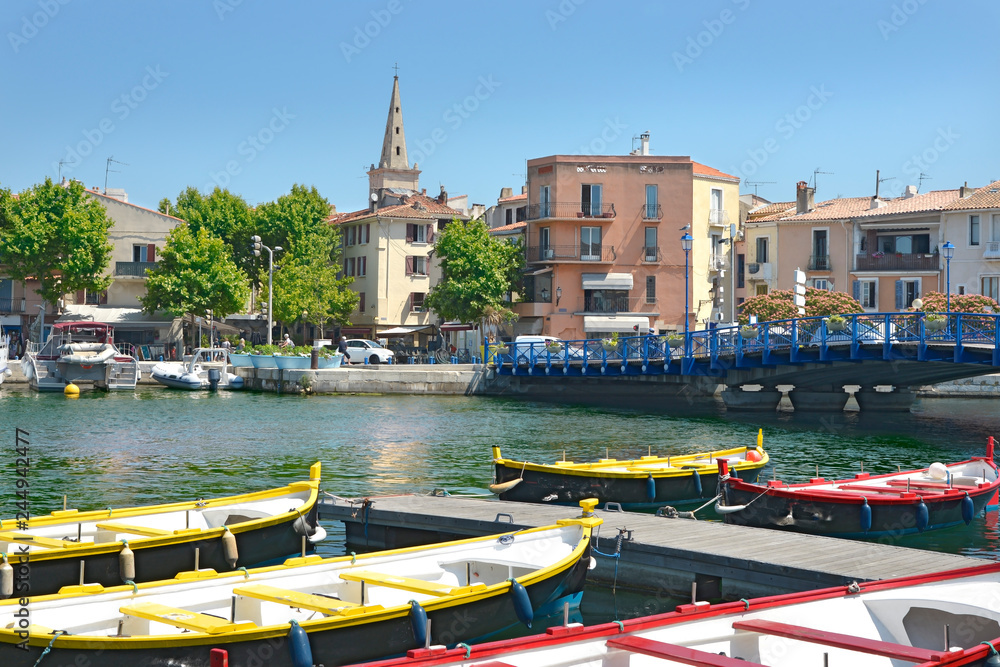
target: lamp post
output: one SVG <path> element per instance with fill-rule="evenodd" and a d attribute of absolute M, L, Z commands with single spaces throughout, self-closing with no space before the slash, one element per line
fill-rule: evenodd
<path fill-rule="evenodd" d="M 687 231 L 681 238 L 681 244 L 685 254 L 685 302 L 684 321 L 685 343 L 685 354 L 689 353 L 688 346 L 689 320 L 689 254 L 692 247 L 693 238 Z"/>
<path fill-rule="evenodd" d="M 944 256 L 946 260 L 946 308 L 948 313 L 950 313 L 950 262 L 954 254 L 955 246 L 950 241 L 946 241 L 942 247 Z"/>
<path fill-rule="evenodd" d="M 273 249 L 262 244 L 260 236 L 254 235 L 251 239 L 251 245 L 255 256 L 259 257 L 261 249 L 267 250 L 269 254 L 268 298 L 267 319 L 267 345 L 272 345 L 272 323 L 273 313 L 272 309 L 273 301 L 273 255 L 275 251 L 281 251 L 282 247 L 276 245 Z"/>

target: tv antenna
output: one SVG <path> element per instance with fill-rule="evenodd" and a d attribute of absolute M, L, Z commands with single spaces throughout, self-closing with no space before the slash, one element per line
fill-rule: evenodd
<path fill-rule="evenodd" d="M 875 198 L 878 198 L 879 194 L 879 187 L 881 183 L 891 180 L 895 180 L 895 177 L 889 177 L 879 178 L 880 170 L 876 170 L 876 185 Z"/>
<path fill-rule="evenodd" d="M 812 180 L 812 186 L 814 189 L 818 189 L 818 180 L 817 175 L 819 174 L 830 175 L 834 175 L 834 172 L 829 172 L 821 171 L 821 168 L 818 167 L 814 170 Z"/>
<path fill-rule="evenodd" d="M 749 181 L 744 181 L 744 184 L 748 186 L 753 186 L 754 190 L 754 196 L 758 196 L 758 186 L 765 184 L 776 184 L 776 182 L 755 181 L 751 181 L 747 180 Z"/>
<path fill-rule="evenodd" d="M 932 177 L 922 172 L 918 176 L 918 192 L 920 192 L 923 180 L 932 180 Z"/>
<path fill-rule="evenodd" d="M 62 167 L 64 164 L 68 164 L 70 162 L 67 160 L 60 160 L 58 163 L 58 179 L 60 183 L 62 182 L 61 171 Z"/>
<path fill-rule="evenodd" d="M 120 170 L 113 170 L 110 168 L 112 163 L 124 166 L 129 166 L 128 164 L 114 159 L 113 156 L 107 157 L 106 174 L 104 192 L 105 196 L 107 193 L 108 177 L 109 173 L 120 173 Z"/>

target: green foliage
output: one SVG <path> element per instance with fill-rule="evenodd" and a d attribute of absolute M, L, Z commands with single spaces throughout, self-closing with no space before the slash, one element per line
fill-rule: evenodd
<path fill-rule="evenodd" d="M 328 224 L 330 213 L 330 203 L 314 188 L 296 184 L 289 193 L 280 197 L 274 202 L 261 203 L 254 211 L 256 234 L 261 236 L 264 244 L 272 248 L 278 246 L 284 248 L 282 256 L 303 259 L 325 254 L 327 260 L 335 262 L 339 256 L 340 232 L 338 227 Z M 250 242 L 248 236 L 245 244 Z"/>
<path fill-rule="evenodd" d="M 479 322 L 491 311 L 505 311 L 505 296 L 517 281 L 523 261 L 521 246 L 492 238 L 485 223 L 480 220 L 464 221 L 455 219 L 439 234 L 434 248 L 442 269 L 442 281 L 432 288 L 425 301 L 425 305 L 447 321 Z"/>
<path fill-rule="evenodd" d="M 746 300 L 742 306 L 738 320 L 742 324 L 749 323 L 749 315 L 756 315 L 759 322 L 791 319 L 798 317 L 798 310 L 793 301 L 795 293 L 791 290 L 774 290 L 765 295 L 757 295 Z M 805 316 L 825 316 L 864 312 L 863 306 L 845 292 L 828 291 L 807 287 L 806 292 Z"/>
<path fill-rule="evenodd" d="M 950 300 L 952 312 L 971 313 L 993 313 L 1000 312 L 1000 305 L 989 296 L 972 294 L 952 294 Z M 923 303 L 921 310 L 925 312 L 945 312 L 947 308 L 947 297 L 944 293 L 930 292 L 921 297 Z"/>
<path fill-rule="evenodd" d="M 938 322 L 943 321 L 947 319 L 946 315 L 941 313 L 931 313 L 926 315 L 925 321 L 930 322 Z"/>
<path fill-rule="evenodd" d="M 318 326 L 323 326 L 332 320 L 348 325 L 350 315 L 357 306 L 359 299 L 358 294 L 347 287 L 353 283 L 353 277 L 337 278 L 338 271 L 327 258 L 327 253 L 321 249 L 313 249 L 316 254 L 311 257 L 292 257 L 274 274 L 274 319 L 289 324 L 300 319 Z"/>
<path fill-rule="evenodd" d="M 22 192 L 16 197 L 6 190 L 0 190 L 0 261 L 9 277 L 21 281 L 35 279 L 40 283 L 36 291 L 46 302 L 55 303 L 62 295 L 84 289 L 98 291 L 106 289 L 112 283 L 112 277 L 104 275 L 109 265 L 112 249 L 108 241 L 108 232 L 113 224 L 102 205 L 87 194 L 82 184 L 73 180 L 65 187 L 48 180 Z"/>
<path fill-rule="evenodd" d="M 141 299 L 143 310 L 150 313 L 162 309 L 176 316 L 187 314 L 205 317 L 211 310 L 215 318 L 220 319 L 243 309 L 250 294 L 246 274 L 234 264 L 224 242 L 210 235 L 207 229 L 202 228 L 195 232 L 186 224 L 181 224 L 168 235 L 167 242 L 160 254 L 157 268 L 149 272 L 146 283 L 147 293 Z"/>
<path fill-rule="evenodd" d="M 249 247 L 249 240 L 256 232 L 257 227 L 252 211 L 246 201 L 239 196 L 217 187 L 207 196 L 203 195 L 194 187 L 188 187 L 178 195 L 176 203 L 171 206 L 168 198 L 160 201 L 159 208 L 161 212 L 170 214 L 187 222 L 194 234 L 204 229 L 212 236 L 221 239 L 227 244 L 231 259 L 237 265 L 252 270 L 258 268 L 249 264 L 252 253 Z"/>

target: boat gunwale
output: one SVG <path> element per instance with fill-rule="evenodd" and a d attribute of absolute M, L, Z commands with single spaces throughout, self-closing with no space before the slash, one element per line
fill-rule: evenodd
<path fill-rule="evenodd" d="M 651 474 L 654 479 L 691 476 L 694 472 L 701 474 L 718 472 L 717 461 L 719 454 L 724 458 L 731 455 L 756 451 L 762 456 L 760 461 L 742 460 L 736 463 L 730 462 L 730 470 L 751 470 L 765 467 L 769 462 L 769 456 L 763 448 L 747 446 L 723 450 L 676 456 L 659 456 L 654 459 L 632 459 L 590 464 L 584 463 L 563 465 L 549 464 L 540 464 L 503 458 L 494 458 L 493 463 L 504 467 L 510 470 L 539 472 L 573 476 L 630 479 L 647 479 Z M 713 458 L 712 462 L 675 470 L 668 469 L 627 471 L 611 471 L 606 468 L 617 468 L 631 464 L 642 465 L 651 465 L 659 461 L 666 463 L 668 459 L 679 462 L 690 461 L 707 456 Z M 586 468 L 579 467 L 585 465 L 593 466 Z"/>

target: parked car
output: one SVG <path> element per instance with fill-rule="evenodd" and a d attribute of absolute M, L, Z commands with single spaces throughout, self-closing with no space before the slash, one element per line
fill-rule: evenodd
<path fill-rule="evenodd" d="M 366 363 L 374 365 L 393 362 L 394 352 L 385 348 L 375 341 L 364 339 L 350 339 L 346 341 L 347 343 L 347 360 L 352 363 Z"/>
<path fill-rule="evenodd" d="M 520 335 L 515 338 L 511 352 L 515 357 L 515 361 L 520 365 L 528 365 L 533 355 L 536 362 L 545 361 L 551 356 L 552 361 L 581 360 L 585 357 L 580 343 L 568 343 L 557 337 L 542 335 Z M 562 349 L 558 352 L 549 353 L 545 347 L 550 343 L 558 343 Z"/>

